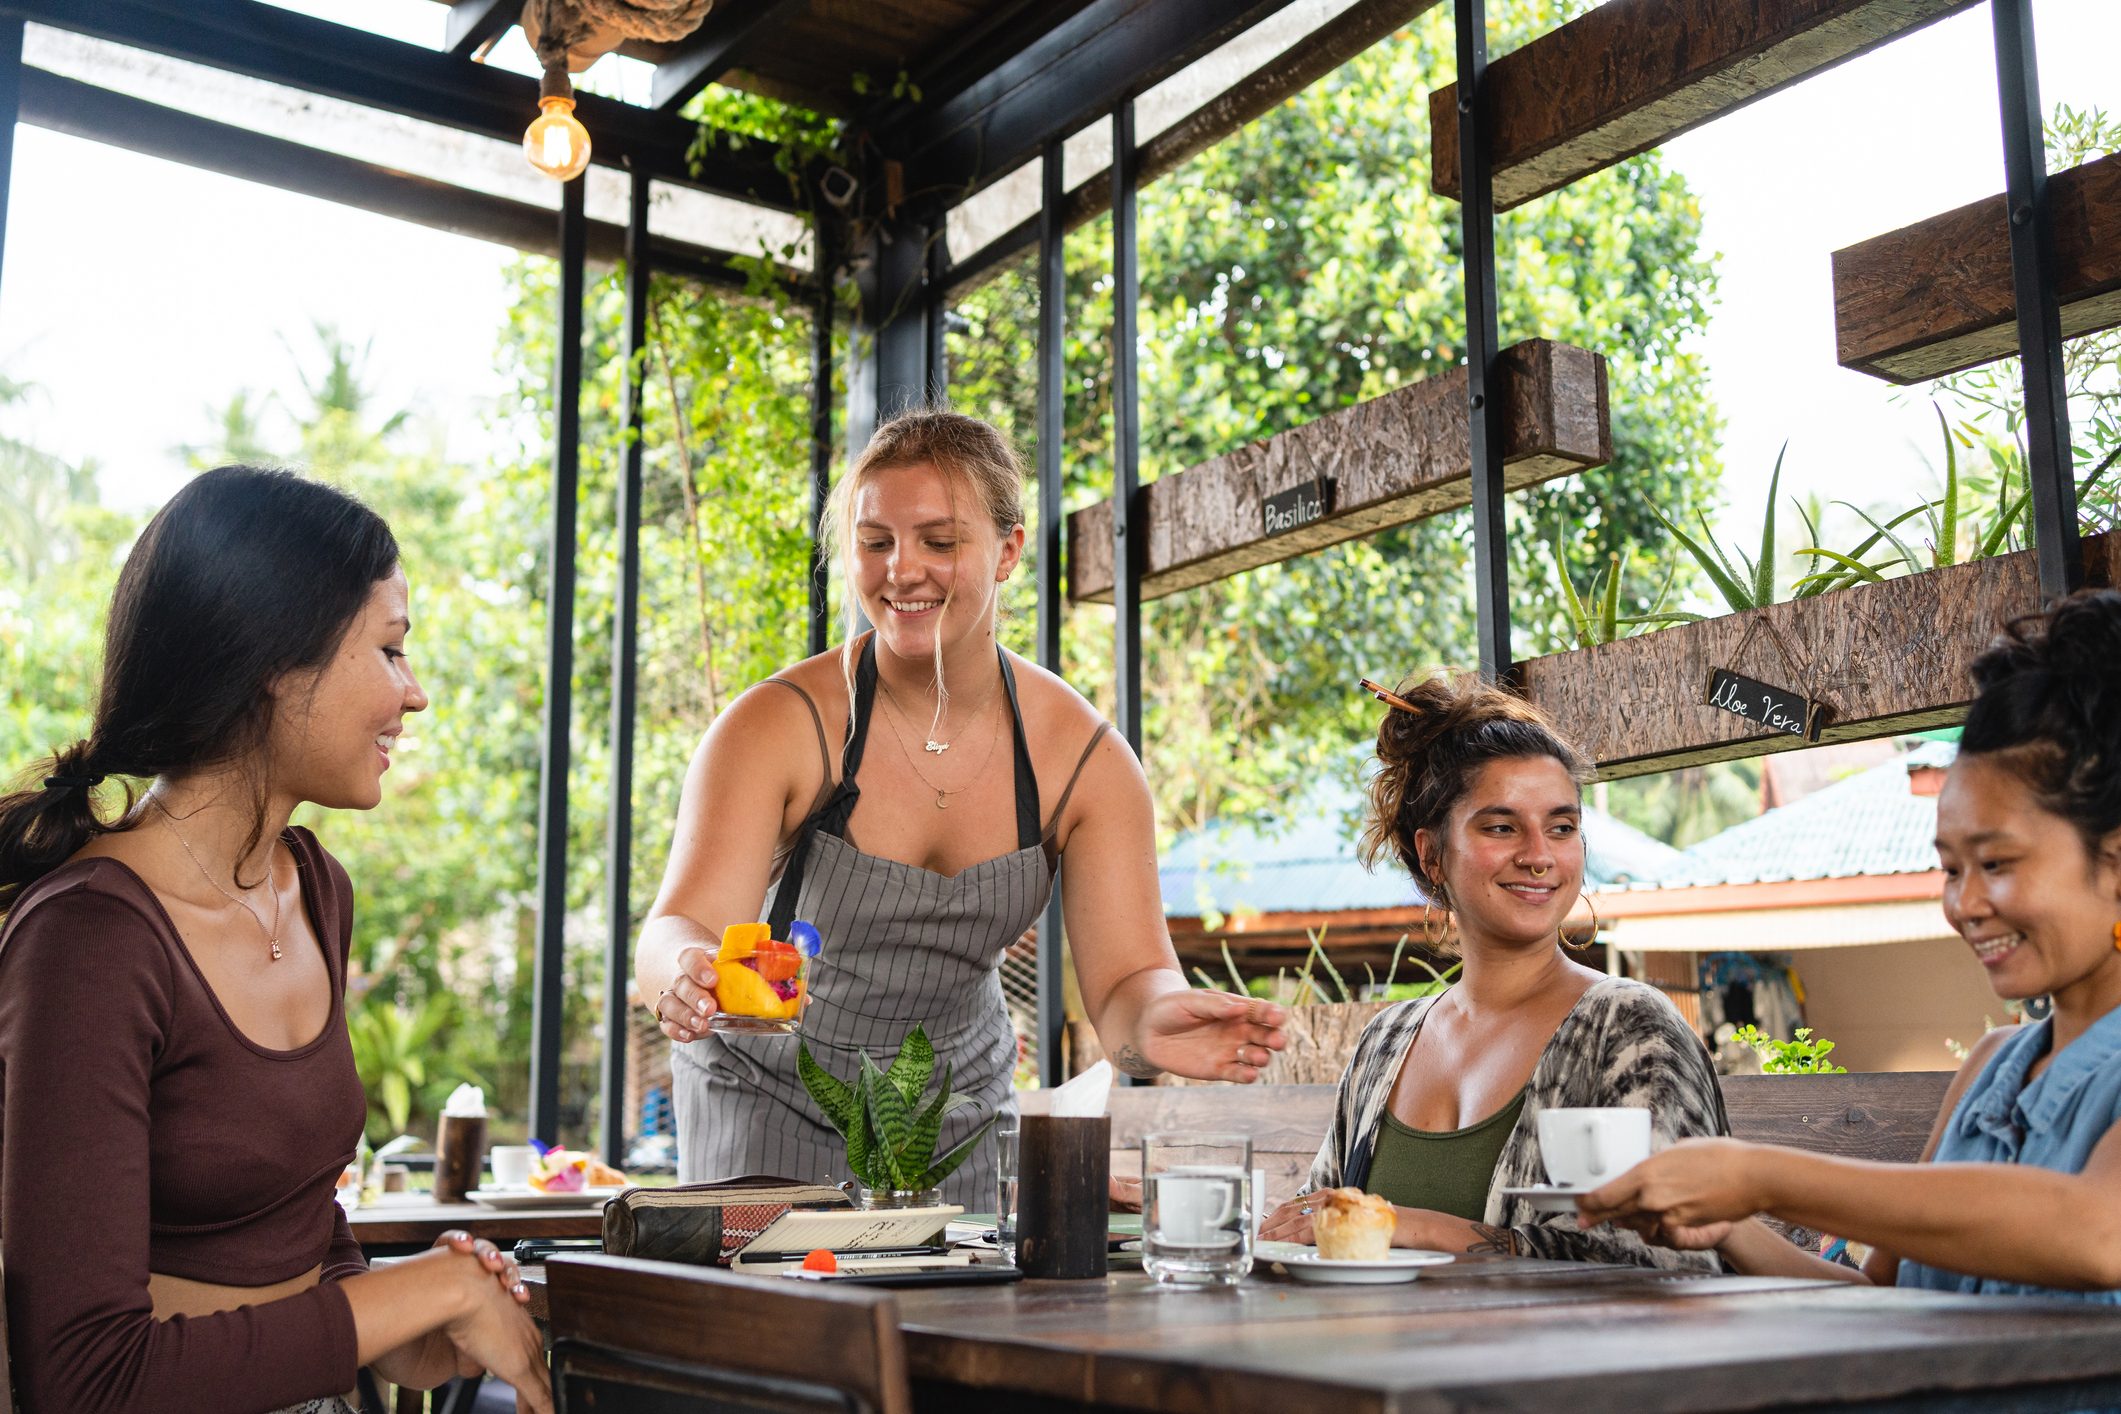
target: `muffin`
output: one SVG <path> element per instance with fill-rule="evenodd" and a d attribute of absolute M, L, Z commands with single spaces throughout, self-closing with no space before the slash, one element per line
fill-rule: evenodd
<path fill-rule="evenodd" d="M 1313 1231 L 1319 1258 L 1338 1261 L 1383 1261 L 1387 1258 L 1396 1222 L 1395 1207 L 1381 1197 L 1353 1188 L 1337 1188 L 1314 1193 Z"/>

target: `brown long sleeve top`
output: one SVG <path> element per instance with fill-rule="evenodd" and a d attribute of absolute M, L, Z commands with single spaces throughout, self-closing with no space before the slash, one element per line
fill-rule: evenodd
<path fill-rule="evenodd" d="M 303 899 L 333 976 L 333 1012 L 318 1038 L 296 1051 L 273 1051 L 250 1042 L 223 1010 L 151 889 L 120 861 L 97 857 L 66 864 L 25 891 L 0 931 L 0 1244 L 13 1371 L 24 1414 L 254 1414 L 352 1389 L 356 1379 L 356 1336 L 349 1303 L 335 1282 L 366 1268 L 334 1193 L 336 1177 L 354 1155 L 367 1112 L 344 1021 L 344 986 L 352 923 L 348 876 L 304 828 L 283 835 L 299 864 Z M 258 1286 L 289 1280 L 321 1264 L 323 1282 L 302 1294 L 207 1317 L 152 1318 L 149 1272 L 229 1285 Z"/>

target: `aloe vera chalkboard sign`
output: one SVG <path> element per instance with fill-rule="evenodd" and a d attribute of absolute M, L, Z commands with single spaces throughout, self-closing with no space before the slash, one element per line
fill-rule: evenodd
<path fill-rule="evenodd" d="M 1737 715 L 1774 731 L 1798 736 L 1816 743 L 1826 715 L 1822 705 L 1801 693 L 1766 684 L 1721 668 L 1711 670 L 1704 691 L 1705 704 Z"/>

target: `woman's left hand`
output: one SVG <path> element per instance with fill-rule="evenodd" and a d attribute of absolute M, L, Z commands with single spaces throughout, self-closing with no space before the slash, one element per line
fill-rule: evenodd
<path fill-rule="evenodd" d="M 1143 1010 L 1138 1030 L 1140 1057 L 1156 1068 L 1193 1079 L 1254 1083 L 1275 1053 L 1288 1044 L 1282 1028 L 1287 1012 L 1278 1004 L 1227 993 L 1186 988 L 1159 993 Z"/>
<path fill-rule="evenodd" d="M 519 1266 L 511 1255 L 503 1252 L 493 1243 L 483 1238 L 475 1238 L 465 1230 L 453 1229 L 440 1234 L 433 1245 L 477 1257 L 486 1270 L 493 1275 L 503 1291 L 509 1294 L 518 1304 L 527 1305 L 530 1298 L 529 1290 L 522 1280 Z"/>
<path fill-rule="evenodd" d="M 1314 1242 L 1312 1212 L 1316 1195 L 1300 1195 L 1283 1203 L 1264 1219 L 1259 1234 L 1260 1240 L 1289 1242 L 1309 1245 Z"/>
<path fill-rule="evenodd" d="M 1578 1199 L 1579 1222 L 1584 1228 L 1610 1221 L 1644 1233 L 1669 1245 L 1690 1247 L 1713 1245 L 1732 1222 L 1753 1216 L 1767 1205 L 1767 1197 L 1761 1190 L 1761 1158 L 1757 1147 L 1726 1138 L 1685 1139 L 1635 1166 L 1613 1181 Z"/>

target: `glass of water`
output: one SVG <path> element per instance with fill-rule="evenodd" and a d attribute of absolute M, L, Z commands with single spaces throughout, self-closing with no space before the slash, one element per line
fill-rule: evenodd
<path fill-rule="evenodd" d="M 998 1249 L 1006 1261 L 1014 1263 L 1017 1258 L 1019 1149 L 1020 1130 L 1015 1115 L 1004 1115 L 997 1123 L 994 1133 L 996 1139 L 998 1184 L 996 1215 L 996 1241 Z"/>
<path fill-rule="evenodd" d="M 1252 1158 L 1250 1137 L 1244 1134 L 1169 1132 L 1146 1135 L 1143 1140 L 1143 1266 L 1157 1282 L 1189 1286 L 1232 1286 L 1250 1271 L 1253 1259 Z"/>

